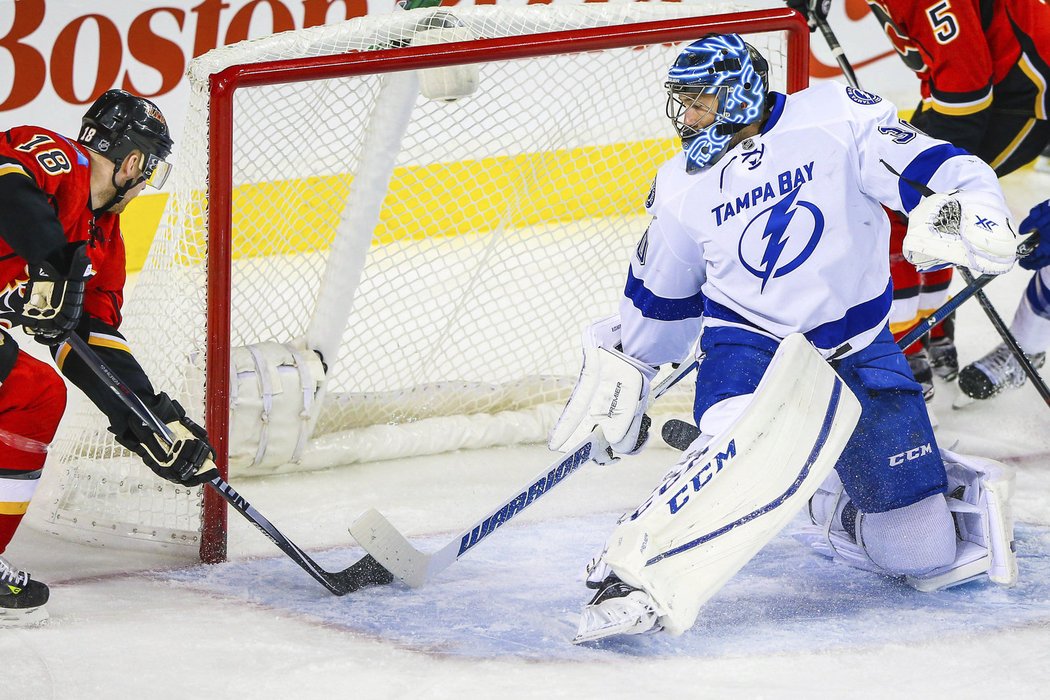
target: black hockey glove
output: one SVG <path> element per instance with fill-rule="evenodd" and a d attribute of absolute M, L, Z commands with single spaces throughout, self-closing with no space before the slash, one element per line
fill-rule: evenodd
<path fill-rule="evenodd" d="M 186 486 L 197 486 L 214 478 L 219 474 L 213 462 L 214 451 L 209 442 L 206 431 L 187 417 L 184 410 L 178 402 L 171 400 L 165 393 L 160 393 L 151 401 L 143 402 L 176 436 L 175 443 L 170 446 L 134 414 L 128 416 L 127 424 L 121 427 L 111 426 L 110 430 L 116 435 L 117 442 L 138 455 L 153 472 L 166 480 Z"/>
<path fill-rule="evenodd" d="M 801 14 L 809 23 L 811 32 L 815 30 L 814 18 L 823 20 L 826 19 L 831 5 L 831 0 L 785 0 L 786 5 L 791 9 L 795 10 Z"/>
<path fill-rule="evenodd" d="M 27 335 L 31 335 L 39 342 L 46 345 L 58 345 L 77 327 L 82 314 L 86 283 L 92 274 L 85 242 L 69 243 L 42 263 L 28 265 L 29 278 L 23 293 L 24 305 L 18 321 Z"/>

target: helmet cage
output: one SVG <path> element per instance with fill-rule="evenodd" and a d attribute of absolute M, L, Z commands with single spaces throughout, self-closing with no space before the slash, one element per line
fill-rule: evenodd
<path fill-rule="evenodd" d="M 670 69 L 665 87 L 668 91 L 666 113 L 682 141 L 690 171 L 710 166 L 719 160 L 728 148 L 737 132 L 761 120 L 765 113 L 768 65 L 762 55 L 736 35 L 709 35 L 685 48 Z M 717 95 L 711 109 L 715 120 L 705 128 L 690 126 L 686 121 L 686 114 L 702 95 Z"/>

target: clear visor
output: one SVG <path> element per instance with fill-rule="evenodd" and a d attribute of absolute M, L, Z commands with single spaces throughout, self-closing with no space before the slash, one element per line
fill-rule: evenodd
<path fill-rule="evenodd" d="M 147 157 L 145 169 L 142 176 L 148 186 L 154 189 L 161 189 L 165 183 L 171 171 L 171 165 L 167 162 L 152 154 Z"/>

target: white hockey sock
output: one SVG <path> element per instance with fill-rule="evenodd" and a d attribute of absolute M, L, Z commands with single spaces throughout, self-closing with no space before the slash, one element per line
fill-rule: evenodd
<path fill-rule="evenodd" d="M 944 497 L 940 494 L 935 494 L 911 505 L 880 513 L 865 513 L 858 518 L 857 531 L 858 543 L 865 551 L 872 562 L 885 571 L 898 575 L 921 575 L 949 565 L 955 560 L 956 550 L 955 525 Z"/>

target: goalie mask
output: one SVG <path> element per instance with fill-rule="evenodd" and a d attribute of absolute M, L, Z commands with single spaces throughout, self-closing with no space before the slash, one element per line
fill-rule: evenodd
<path fill-rule="evenodd" d="M 113 162 L 118 170 L 126 157 L 135 150 L 144 155 L 143 171 L 140 178 L 123 186 L 117 186 L 118 196 L 99 209 L 108 209 L 142 181 L 157 190 L 162 187 L 170 171 L 170 165 L 164 159 L 170 154 L 173 144 L 165 119 L 157 106 L 150 101 L 121 90 L 114 89 L 106 92 L 95 101 L 84 115 L 78 138 L 79 143 Z"/>
<path fill-rule="evenodd" d="M 768 85 L 768 63 L 755 48 L 746 43 L 738 34 L 709 35 L 685 47 L 670 69 L 665 86 L 668 90 L 667 113 L 681 139 L 686 156 L 687 170 L 691 172 L 714 164 L 724 155 L 736 133 L 764 118 Z M 695 125 L 697 121 L 697 110 L 704 110 L 700 104 L 693 105 L 704 95 L 714 95 L 716 99 L 710 111 L 715 121 L 702 129 L 687 124 L 687 117 Z M 686 115 L 692 107 L 694 113 Z"/>

